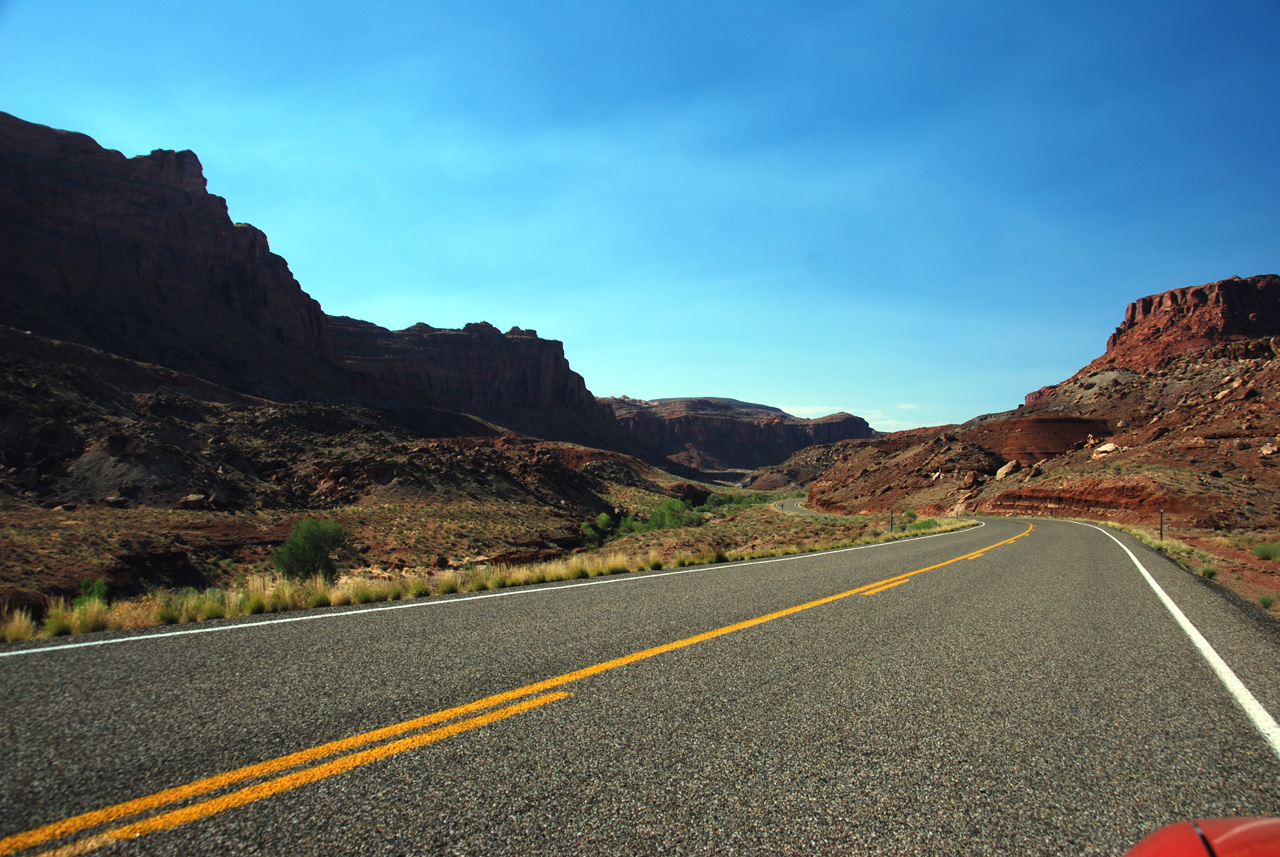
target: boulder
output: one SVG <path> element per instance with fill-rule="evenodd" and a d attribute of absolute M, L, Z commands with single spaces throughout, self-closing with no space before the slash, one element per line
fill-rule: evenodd
<path fill-rule="evenodd" d="M 995 475 L 995 480 L 1000 481 L 1017 472 L 1021 469 L 1021 464 L 1017 459 L 1010 461 L 1000 468 Z"/>

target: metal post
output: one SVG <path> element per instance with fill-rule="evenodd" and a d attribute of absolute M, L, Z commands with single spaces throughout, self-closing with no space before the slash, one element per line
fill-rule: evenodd
<path fill-rule="evenodd" d="M 889 533 L 892 534 L 894 526 L 893 511 L 891 508 L 890 510 Z"/>
<path fill-rule="evenodd" d="M 1164 511 L 1162 507 L 1160 510 L 1160 533 L 1159 540 L 1162 541 L 1164 540 Z"/>

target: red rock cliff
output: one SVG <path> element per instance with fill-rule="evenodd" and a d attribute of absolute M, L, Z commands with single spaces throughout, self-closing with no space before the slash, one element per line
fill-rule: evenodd
<path fill-rule="evenodd" d="M 132 159 L 102 147 L 85 135 L 56 130 L 0 113 L 0 315 L 6 323 L 55 338 L 79 342 L 129 357 L 191 371 L 226 383 L 284 359 L 271 346 L 332 362 L 326 322 L 319 304 L 302 291 L 283 258 L 271 252 L 265 235 L 254 227 L 231 222 L 224 199 L 208 193 L 200 162 L 194 153 L 158 150 Z"/>
<path fill-rule="evenodd" d="M 422 323 L 397 332 L 348 317 L 329 318 L 332 339 L 342 366 L 368 376 L 392 380 L 423 392 L 449 409 L 479 416 L 497 424 L 531 436 L 617 450 L 634 451 L 637 447 L 605 407 L 597 403 L 579 374 L 571 370 L 560 341 L 540 339 L 534 331 L 513 328 L 505 334 L 486 322 L 469 324 L 463 329 L 438 329 Z"/>
<path fill-rule="evenodd" d="M 620 397 L 603 399 L 626 429 L 641 443 L 676 462 L 706 471 L 749 469 L 777 464 L 796 452 L 811 445 L 848 439 L 874 437 L 877 433 L 861 418 L 845 413 L 832 414 L 815 420 L 797 418 L 776 408 L 718 398 L 668 399 L 649 401 Z"/>
<path fill-rule="evenodd" d="M 1142 298 L 1128 305 L 1123 322 L 1108 340 L 1105 354 L 1089 366 L 1091 370 L 1111 366 L 1141 371 L 1153 367 L 1165 357 L 1202 349 L 1220 342 L 1250 339 L 1280 333 L 1280 277 L 1270 274 L 1243 278 L 1236 277 L 1195 287 L 1180 288 Z"/>

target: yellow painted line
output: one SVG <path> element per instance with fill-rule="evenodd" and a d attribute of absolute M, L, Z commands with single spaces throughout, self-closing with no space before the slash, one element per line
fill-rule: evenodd
<path fill-rule="evenodd" d="M 905 583 L 909 581 L 906 579 L 902 579 L 887 584 L 861 593 L 864 596 L 870 596 Z"/>
<path fill-rule="evenodd" d="M 333 742 L 158 792 L 154 794 L 67 819 L 0 840 L 0 857 L 72 834 L 91 827 L 109 823 L 170 804 L 182 801 L 247 780 L 272 774 L 326 757 L 495 706 L 527 694 L 502 694 Z"/>
<path fill-rule="evenodd" d="M 327 763 L 272 779 L 216 798 L 126 825 L 44 853 L 48 855 L 74 855 L 86 853 L 117 840 L 129 839 L 178 826 L 345 772 L 381 759 L 436 742 L 570 696 L 567 691 L 543 695 L 411 737 L 338 758 Z"/>
<path fill-rule="evenodd" d="M 910 572 L 850 590 L 597 664 L 439 712 L 229 772 L 71 818 L 0 840 L 0 857 L 76 833 L 87 828 L 109 823 L 231 785 L 237 782 L 278 772 L 337 753 L 457 717 L 508 703 L 652 657 L 762 624 L 858 594 L 873 594 L 901 583 L 916 575 L 980 556 L 991 549 L 1012 543 L 1033 531 L 1033 523 L 1022 533 L 979 550 Z M 338 763 L 333 762 L 311 770 L 318 770 Z M 431 735 L 445 731 L 451 727 L 424 734 Z M 346 757 L 362 756 L 374 749 Z M 385 746 L 397 746 L 403 742 L 396 742 Z"/>
<path fill-rule="evenodd" d="M 111 830 L 68 847 L 75 849 L 84 847 L 90 850 L 116 840 L 125 840 L 183 825 L 215 814 L 297 788 L 409 750 L 424 746 L 570 696 L 566 691 L 547 694 L 424 733 L 338 758 L 327 763 L 282 776 L 200 803 L 168 812 Z M 67 853 L 85 853 L 76 849 Z"/>

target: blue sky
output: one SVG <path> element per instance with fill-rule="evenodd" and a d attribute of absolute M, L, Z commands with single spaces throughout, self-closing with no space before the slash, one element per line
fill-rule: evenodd
<path fill-rule="evenodd" d="M 1099 354 L 1130 300 L 1167 289 L 1280 268 L 1280 0 L 1085 2 L 605 2 L 332 0 L 326 3 L 0 0 L 0 109 L 27 120 L 82 132 L 130 156 L 161 148 L 195 150 L 235 220 L 256 224 L 324 310 L 400 329 L 420 321 L 444 328 L 482 320 L 563 341 L 570 363 L 596 395 L 725 396 L 774 405 L 806 417 L 846 409 L 887 430 L 952 422 L 1018 405 L 1026 392 L 1067 377 Z"/>

